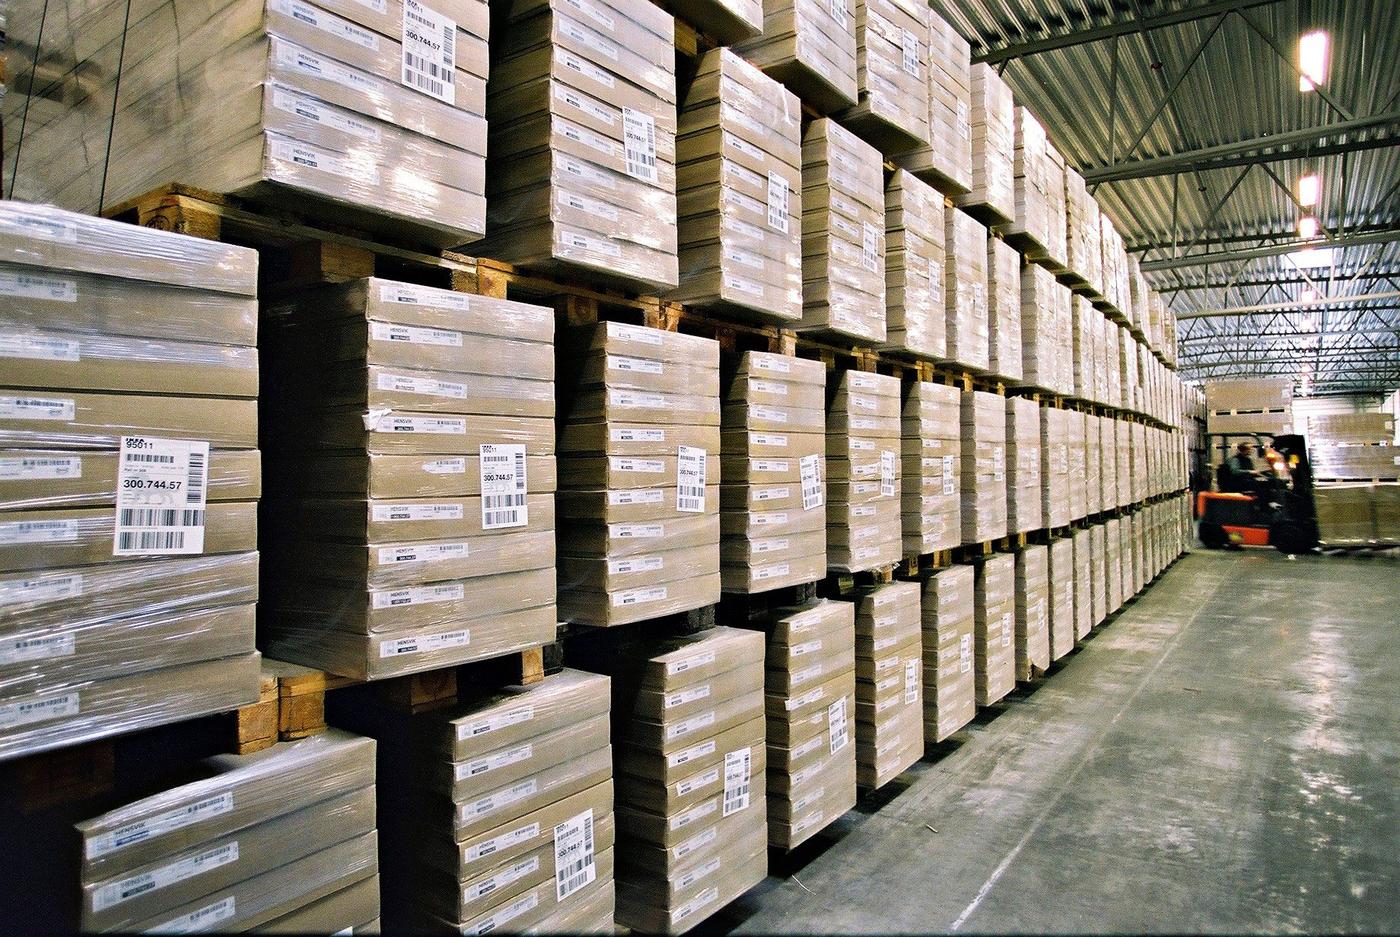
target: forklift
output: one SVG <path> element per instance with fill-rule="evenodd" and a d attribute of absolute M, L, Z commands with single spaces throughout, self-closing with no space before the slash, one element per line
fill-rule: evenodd
<path fill-rule="evenodd" d="M 1318 548 L 1319 536 L 1313 492 L 1313 480 L 1304 437 L 1297 434 L 1237 434 L 1210 434 L 1222 440 L 1220 450 L 1228 455 L 1232 439 L 1251 436 L 1265 460 L 1265 469 L 1254 481 L 1252 491 L 1241 492 L 1221 491 L 1230 471 L 1225 458 L 1215 471 L 1215 490 L 1201 490 L 1196 498 L 1197 535 L 1204 546 L 1211 549 L 1248 546 L 1273 547 L 1283 553 L 1293 555 L 1311 552 Z"/>

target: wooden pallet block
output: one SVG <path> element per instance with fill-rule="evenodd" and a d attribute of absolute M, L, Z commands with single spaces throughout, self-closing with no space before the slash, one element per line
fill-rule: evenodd
<path fill-rule="evenodd" d="M 263 659 L 258 702 L 240 708 L 229 715 L 231 722 L 231 750 L 237 754 L 249 754 L 270 747 L 279 740 L 279 703 L 277 674 L 269 665 L 275 662 Z"/>

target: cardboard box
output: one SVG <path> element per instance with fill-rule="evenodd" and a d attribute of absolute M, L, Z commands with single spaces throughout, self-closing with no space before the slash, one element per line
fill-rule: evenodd
<path fill-rule="evenodd" d="M 1004 554 L 989 558 L 975 565 L 974 591 L 975 625 L 973 648 L 974 652 L 977 706 L 986 706 L 1000 699 L 1015 686 L 1015 647 L 1014 642 L 1015 616 L 1014 557 Z"/>
<path fill-rule="evenodd" d="M 1021 288 L 1020 279 L 1021 255 L 1007 242 L 988 233 L 987 242 L 987 302 L 989 354 L 987 367 L 990 372 L 1008 381 L 1019 383 L 1023 377 L 1021 321 Z"/>
<path fill-rule="evenodd" d="M 1059 538 L 1050 544 L 1048 558 L 1050 613 L 1049 618 L 1051 658 L 1058 660 L 1071 650 L 1075 643 L 1075 589 L 1073 543 L 1070 538 Z"/>
<path fill-rule="evenodd" d="M 933 358 L 940 358 L 946 353 L 946 326 L 944 310 L 945 211 L 940 193 L 906 170 L 897 170 L 891 178 L 885 189 L 887 327 L 884 347 Z"/>
<path fill-rule="evenodd" d="M 1037 669 L 1041 672 L 1047 671 L 1051 661 L 1050 612 L 1050 586 L 1048 577 L 1049 549 L 1042 545 L 1032 545 L 1016 553 L 1015 579 L 1016 599 L 1016 672 L 1018 681 L 1029 681 Z"/>
<path fill-rule="evenodd" d="M 946 356 L 953 365 L 984 371 L 989 365 L 990 346 L 988 314 L 986 262 L 987 258 L 986 229 L 971 216 L 957 210 L 945 212 L 945 247 L 944 284 Z"/>

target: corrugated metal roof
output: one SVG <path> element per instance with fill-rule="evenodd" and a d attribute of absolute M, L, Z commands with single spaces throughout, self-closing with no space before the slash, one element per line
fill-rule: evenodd
<path fill-rule="evenodd" d="M 1016 45 L 1185 11 L 1205 14 L 1185 22 L 1012 58 L 1003 72 L 1021 102 L 1038 114 L 1054 142 L 1081 172 L 1400 111 L 1400 1 L 1384 0 L 931 0 L 932 6 L 970 39 L 975 56 Z M 1130 246 L 1146 261 L 1295 241 L 1300 210 L 1293 198 L 1299 176 L 1318 171 L 1324 184 L 1317 214 L 1328 235 L 1343 237 L 1400 227 L 1400 119 L 1317 143 L 1385 142 L 1357 151 L 1103 182 L 1095 194 Z M 1148 275 L 1183 319 L 1183 371 L 1190 375 L 1194 362 L 1272 357 L 1277 340 L 1249 337 L 1292 327 L 1303 332 L 1313 318 L 1296 313 L 1191 320 L 1190 312 L 1295 300 L 1311 285 L 1328 297 L 1400 291 L 1400 243 L 1340 247 L 1335 270 L 1311 270 L 1312 284 L 1284 257 L 1274 256 L 1154 271 Z M 1328 332 L 1358 327 L 1394 330 L 1378 342 L 1398 350 L 1334 378 L 1333 385 L 1400 383 L 1400 299 L 1365 300 L 1370 316 L 1328 308 Z M 1330 74 L 1320 92 L 1300 93 L 1295 62 L 1298 36 L 1318 27 L 1331 35 Z M 1349 348 L 1347 335 L 1323 335 L 1322 350 Z M 1278 367 L 1300 370 L 1307 356 L 1299 354 Z M 1208 355 L 1215 335 L 1228 354 Z"/>

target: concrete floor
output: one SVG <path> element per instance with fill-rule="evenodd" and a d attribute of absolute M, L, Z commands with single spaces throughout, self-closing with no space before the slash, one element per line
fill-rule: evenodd
<path fill-rule="evenodd" d="M 775 869 L 777 873 L 711 922 L 707 930 L 741 933 L 1062 932 L 1400 932 L 1400 562 L 1390 556 L 1288 559 L 1271 550 L 1193 554 L 1184 558 L 1042 683 L 978 718 L 960 745 L 932 755 Z"/>

